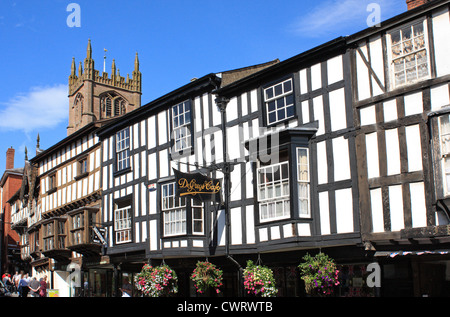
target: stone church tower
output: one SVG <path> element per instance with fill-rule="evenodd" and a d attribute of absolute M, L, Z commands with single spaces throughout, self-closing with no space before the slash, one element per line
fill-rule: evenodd
<path fill-rule="evenodd" d="M 126 79 L 120 76 L 118 68 L 117 71 L 114 59 L 112 63 L 111 78 L 108 77 L 108 73 L 104 72 L 100 75 L 98 70 L 94 70 L 94 61 L 92 58 L 92 50 L 90 41 L 89 39 L 87 50 L 87 55 L 84 61 L 84 68 L 80 61 L 77 73 L 74 57 L 71 66 L 71 73 L 69 77 L 69 123 L 67 129 L 67 135 L 70 135 L 84 126 L 92 122 L 108 119 L 122 115 L 140 107 L 141 103 L 141 90 L 142 76 L 139 70 L 139 62 L 137 52 L 135 57 L 134 70 L 130 79 L 128 73 Z"/>

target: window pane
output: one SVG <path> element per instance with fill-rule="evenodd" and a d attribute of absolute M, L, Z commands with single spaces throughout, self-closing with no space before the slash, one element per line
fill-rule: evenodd
<path fill-rule="evenodd" d="M 268 88 L 270 89 L 266 89 L 266 100 L 269 99 L 273 98 L 274 94 L 273 96 L 273 88 Z"/>
<path fill-rule="evenodd" d="M 283 92 L 282 85 L 280 84 L 276 85 L 274 88 L 275 92 L 275 96 L 281 95 Z"/>
<path fill-rule="evenodd" d="M 292 90 L 291 81 L 292 80 L 287 80 L 289 81 L 284 82 L 284 92 L 286 93 Z"/>

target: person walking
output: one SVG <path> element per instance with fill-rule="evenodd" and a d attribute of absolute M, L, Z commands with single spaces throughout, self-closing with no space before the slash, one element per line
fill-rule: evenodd
<path fill-rule="evenodd" d="M 46 297 L 47 295 L 47 277 L 45 274 L 40 282 L 39 296 L 42 297 Z"/>
<path fill-rule="evenodd" d="M 40 284 L 36 277 L 33 277 L 30 282 L 28 286 L 31 291 L 31 296 L 34 297 L 39 297 Z"/>

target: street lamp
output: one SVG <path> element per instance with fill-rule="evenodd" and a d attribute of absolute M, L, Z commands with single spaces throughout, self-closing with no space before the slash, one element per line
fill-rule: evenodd
<path fill-rule="evenodd" d="M 218 107 L 221 113 L 221 126 L 222 134 L 223 156 L 223 162 L 222 171 L 224 175 L 224 200 L 225 222 L 225 251 L 227 259 L 231 260 L 238 268 L 238 296 L 242 296 L 242 272 L 243 270 L 239 263 L 229 254 L 230 236 L 230 212 L 229 208 L 230 190 L 231 186 L 230 181 L 231 165 L 228 159 L 227 144 L 226 116 L 226 109 L 229 99 L 223 96 L 218 96 L 215 100 Z"/>

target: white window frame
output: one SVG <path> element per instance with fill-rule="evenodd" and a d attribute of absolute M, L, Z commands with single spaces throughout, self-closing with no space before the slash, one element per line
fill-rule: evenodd
<path fill-rule="evenodd" d="M 120 244 L 130 242 L 132 241 L 131 233 L 132 223 L 132 216 L 131 205 L 120 208 L 115 208 L 114 213 L 114 224 L 115 240 L 116 244 Z"/>
<path fill-rule="evenodd" d="M 192 147 L 191 134 L 192 110 L 192 106 L 190 100 L 186 100 L 182 102 L 175 105 L 171 107 L 172 115 L 173 139 L 173 150 L 177 152 L 188 149 Z M 187 111 L 187 107 L 189 108 Z"/>
<path fill-rule="evenodd" d="M 446 114 L 439 117 L 439 136 L 440 148 L 441 160 L 442 178 L 443 192 L 445 196 L 450 196 L 450 114 Z M 448 125 L 445 129 L 444 124 Z"/>
<path fill-rule="evenodd" d="M 387 35 L 387 52 L 391 87 L 394 89 L 415 83 L 427 79 L 431 78 L 430 55 L 428 37 L 428 31 L 426 18 L 421 20 L 417 20 L 394 30 L 390 31 Z M 403 44 L 409 41 L 403 41 L 403 32 L 408 29 L 411 31 L 411 40 L 413 44 L 412 50 L 408 52 L 401 51 L 398 56 L 394 57 L 393 52 L 394 46 L 404 47 Z M 399 61 L 404 60 L 403 66 L 404 78 L 404 82 L 396 84 L 396 75 L 394 62 Z M 413 58 L 414 56 L 415 74 L 414 79 L 408 80 L 406 61 L 407 58 Z M 412 28 L 421 24 L 423 28 L 423 34 L 415 37 Z M 426 62 L 417 63 L 416 56 L 422 52 L 425 52 L 426 56 Z M 419 77 L 419 73 L 418 66 L 426 64 L 427 74 Z M 400 41 L 394 45 L 392 44 L 393 34 L 399 32 Z M 417 48 L 415 46 L 415 40 L 419 41 L 423 35 L 423 47 Z M 410 67 L 407 69 L 411 69 L 414 67 Z"/>
<path fill-rule="evenodd" d="M 299 218 L 311 218 L 310 201 L 310 176 L 309 153 L 309 149 L 302 147 L 297 147 L 296 151 L 297 169 L 298 193 L 298 200 Z M 299 156 L 300 151 L 306 151 L 306 165 L 300 161 L 300 154 Z M 306 211 L 303 207 L 305 204 L 301 204 L 306 200 Z M 303 186 L 305 189 L 303 192 L 301 189 Z"/>
<path fill-rule="evenodd" d="M 259 217 L 260 222 L 267 222 L 276 220 L 285 219 L 290 217 L 290 206 L 289 161 L 283 162 L 271 165 L 259 167 L 257 171 L 258 189 Z M 279 179 L 275 180 L 275 176 L 278 171 L 280 175 Z M 288 175 L 283 175 L 283 168 L 287 169 L 284 173 Z M 261 182 L 263 178 L 265 182 Z"/>
<path fill-rule="evenodd" d="M 161 193 L 162 201 L 161 199 L 163 218 L 163 228 L 164 236 L 166 237 L 186 234 L 186 226 L 187 224 L 185 199 L 175 197 L 175 183 L 170 183 L 161 185 Z"/>
<path fill-rule="evenodd" d="M 275 84 L 264 89 L 264 100 L 266 115 L 267 125 L 272 125 L 286 120 L 295 116 L 295 101 L 293 81 L 291 78 L 278 82 Z M 290 89 L 288 90 L 285 84 L 290 83 Z M 288 115 L 288 110 L 292 109 L 292 114 Z"/>
<path fill-rule="evenodd" d="M 116 133 L 116 171 L 120 171 L 126 169 L 130 166 L 130 130 L 128 127 Z"/>
<path fill-rule="evenodd" d="M 177 197 L 175 195 L 175 183 L 174 182 L 161 185 L 161 208 L 163 215 L 163 228 L 164 236 L 167 237 L 187 234 L 187 216 L 189 207 L 186 204 L 186 199 Z M 190 205 L 190 209 L 192 216 L 192 235 L 204 235 L 204 212 L 202 204 L 195 201 L 196 200 L 191 200 Z M 196 230 L 196 226 L 200 221 L 200 230 Z"/>

